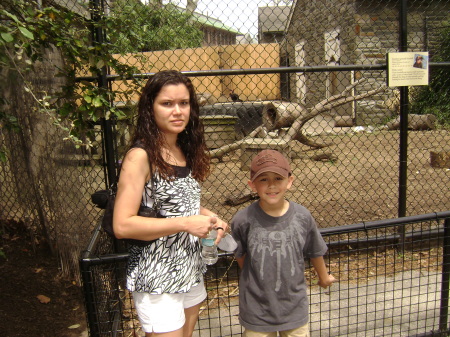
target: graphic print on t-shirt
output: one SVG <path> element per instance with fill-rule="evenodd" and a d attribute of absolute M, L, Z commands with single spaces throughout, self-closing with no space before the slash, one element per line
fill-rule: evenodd
<path fill-rule="evenodd" d="M 293 221 L 285 227 L 269 230 L 262 227 L 256 219 L 255 220 L 249 232 L 249 250 L 252 256 L 252 260 L 260 261 L 259 271 L 261 280 L 264 280 L 266 266 L 272 266 L 271 271 L 275 266 L 276 274 L 275 291 L 277 292 L 281 289 L 282 283 L 282 268 L 289 268 L 291 277 L 295 276 L 296 270 L 298 270 L 298 252 L 303 250 L 304 244 L 304 240 L 303 227 L 291 225 L 302 221 Z M 299 244 L 302 247 L 294 247 Z"/>

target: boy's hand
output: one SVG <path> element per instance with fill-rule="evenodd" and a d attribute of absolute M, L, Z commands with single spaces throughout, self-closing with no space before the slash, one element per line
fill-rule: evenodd
<path fill-rule="evenodd" d="M 324 278 L 320 278 L 318 283 L 320 287 L 324 288 L 325 289 L 333 284 L 336 280 L 333 275 L 329 274 L 326 275 L 328 276 Z"/>

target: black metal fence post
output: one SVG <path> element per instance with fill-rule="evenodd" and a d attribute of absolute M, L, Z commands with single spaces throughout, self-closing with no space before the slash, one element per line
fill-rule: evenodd
<path fill-rule="evenodd" d="M 97 315 L 96 304 L 94 295 L 96 290 L 93 283 L 91 272 L 89 269 L 90 265 L 82 258 L 80 260 L 80 269 L 82 280 L 84 296 L 87 316 L 88 325 L 89 329 L 89 337 L 95 337 L 100 336 L 99 329 L 99 321 Z"/>
<path fill-rule="evenodd" d="M 442 276 L 441 287 L 440 317 L 439 324 L 439 330 L 444 337 L 448 331 L 449 297 L 450 275 L 450 220 L 448 217 L 444 222 L 443 254 Z"/>
<path fill-rule="evenodd" d="M 408 136 L 408 106 L 409 102 L 408 97 L 408 86 L 403 86 L 399 88 L 400 92 L 400 131 L 399 152 L 399 181 L 398 216 L 402 217 L 406 215 L 406 202 L 407 180 L 407 158 Z M 399 52 L 406 52 L 408 48 L 407 33 L 407 0 L 402 0 L 401 5 L 399 23 L 400 29 L 399 40 Z"/>
<path fill-rule="evenodd" d="M 408 106 L 409 102 L 408 98 L 409 92 L 407 85 L 399 87 L 400 101 L 400 125 L 399 148 L 399 177 L 398 212 L 398 217 L 402 217 L 406 216 L 406 204 L 407 182 L 408 133 Z M 399 36 L 399 51 L 404 52 L 408 50 L 407 31 L 407 0 L 402 0 L 400 6 L 399 25 L 400 29 Z M 400 236 L 400 243 L 399 247 L 403 253 L 404 247 L 405 228 L 401 226 L 397 229 Z"/>
<path fill-rule="evenodd" d="M 103 140 L 104 142 L 105 155 L 108 181 L 107 182 L 107 188 L 115 181 L 117 176 L 116 167 L 116 161 L 114 147 L 114 139 L 113 124 L 111 120 L 102 119 L 102 126 L 104 134 Z"/>
<path fill-rule="evenodd" d="M 107 174 L 107 187 L 111 185 L 116 179 L 116 161 L 114 151 L 114 143 L 113 138 L 114 134 L 113 129 L 113 123 L 109 120 L 102 119 L 101 123 L 104 134 L 103 140 L 104 144 Z M 104 5 L 102 0 L 91 0 L 92 17 L 91 18 L 93 23 L 92 28 L 92 37 L 94 45 L 103 45 L 105 41 L 105 32 L 103 28 L 95 24 L 96 22 L 100 21 L 101 17 L 104 13 Z M 97 74 L 97 85 L 101 88 L 107 88 L 109 84 L 108 83 L 107 75 L 109 71 L 107 67 L 103 66 Z"/>

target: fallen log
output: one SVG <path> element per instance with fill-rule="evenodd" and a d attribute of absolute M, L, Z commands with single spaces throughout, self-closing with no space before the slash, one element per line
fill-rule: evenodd
<path fill-rule="evenodd" d="M 314 106 L 308 114 L 304 115 L 300 118 L 297 118 L 293 123 L 284 137 L 284 139 L 288 141 L 294 139 L 301 140 L 295 137 L 298 135 L 296 134 L 301 133 L 302 128 L 307 121 L 313 118 L 319 114 L 329 110 L 332 108 L 360 99 L 371 96 L 387 89 L 384 87 L 380 87 L 378 88 L 359 95 L 354 96 L 350 96 L 336 95 L 320 102 Z M 343 91 L 347 93 L 347 89 Z"/>
<path fill-rule="evenodd" d="M 414 114 L 408 114 L 408 129 L 415 130 L 434 130 L 436 127 L 436 117 L 432 114 L 426 114 L 422 115 Z M 398 130 L 400 127 L 400 116 L 395 119 L 387 123 L 388 130 Z"/>
<path fill-rule="evenodd" d="M 243 194 L 233 194 L 228 197 L 225 201 L 225 205 L 232 206 L 237 206 L 249 201 L 253 200 L 257 200 L 259 198 L 257 194 L 252 192 L 251 193 Z"/>
<path fill-rule="evenodd" d="M 317 161 L 328 162 L 335 162 L 339 159 L 334 154 L 330 153 L 323 153 L 319 154 L 311 156 L 311 160 Z"/>

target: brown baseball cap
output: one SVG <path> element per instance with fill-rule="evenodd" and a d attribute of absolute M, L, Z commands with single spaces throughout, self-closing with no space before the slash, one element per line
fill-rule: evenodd
<path fill-rule="evenodd" d="M 287 178 L 291 175 L 290 165 L 288 161 L 284 155 L 275 150 L 263 150 L 256 155 L 252 160 L 251 165 L 251 171 L 250 178 L 252 182 L 260 175 L 265 172 L 273 172 Z"/>

